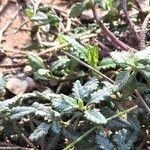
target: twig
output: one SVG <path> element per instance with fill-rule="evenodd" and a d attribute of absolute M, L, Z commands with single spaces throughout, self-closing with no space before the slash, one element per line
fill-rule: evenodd
<path fill-rule="evenodd" d="M 94 3 L 92 9 L 94 17 L 96 21 L 100 28 L 102 28 L 103 32 L 103 34 L 104 34 L 109 37 L 112 41 L 122 49 L 125 50 L 129 51 L 136 52 L 137 50 L 129 46 L 118 39 L 117 38 L 108 28 L 104 25 L 98 17 L 97 14 L 95 6 L 95 5 Z"/>
<path fill-rule="evenodd" d="M 76 144 L 82 140 L 86 137 L 96 129 L 102 127 L 99 125 L 97 125 L 91 128 L 91 129 L 86 132 L 81 136 L 75 140 L 75 141 L 70 144 L 65 148 L 62 150 L 68 150 Z M 126 113 L 128 113 L 133 110 L 137 108 L 137 105 L 133 107 L 128 109 L 113 116 L 107 119 L 107 121 L 109 121 L 118 117 Z"/>
<path fill-rule="evenodd" d="M 76 57 L 67 52 L 63 51 L 64 54 L 72 58 L 84 66 L 90 69 L 96 73 L 101 77 L 105 79 L 111 83 L 113 84 L 115 82 L 112 80 L 104 74 L 97 70 L 91 66 L 82 61 Z"/>
<path fill-rule="evenodd" d="M 127 11 L 127 6 L 126 8 L 127 3 L 126 5 L 126 0 L 121 0 L 122 7 L 124 14 L 126 18 L 126 20 L 130 27 L 130 30 L 134 33 L 137 44 L 139 45 L 140 41 L 139 36 L 135 30 L 133 22 L 131 20 Z"/>
<path fill-rule="evenodd" d="M 0 43 L 1 45 L 2 37 L 4 33 L 9 27 L 17 16 L 20 10 L 19 8 L 13 15 L 11 19 L 10 18 L 10 22 L 9 20 L 4 27 L 0 30 Z"/>
<path fill-rule="evenodd" d="M 13 126 L 15 130 L 18 135 L 19 136 L 32 148 L 35 150 L 37 150 L 36 146 L 34 146 L 34 145 L 22 132 L 21 134 L 19 130 L 18 132 L 17 126 L 15 121 L 12 121 L 13 125 Z"/>
<path fill-rule="evenodd" d="M 148 113 L 150 113 L 150 109 L 148 105 L 146 103 L 142 96 L 140 95 L 139 91 L 135 90 L 135 93 L 136 95 L 141 101 Z"/>
<path fill-rule="evenodd" d="M 9 65 L 5 64 L 1 64 L 3 65 L 0 65 L 0 68 L 14 68 L 23 67 L 25 65 L 23 64 L 16 64 L 18 65 L 14 64 Z"/>
<path fill-rule="evenodd" d="M 147 28 L 148 23 L 150 19 L 150 13 L 149 13 L 144 20 L 143 24 L 142 25 L 142 30 L 140 34 L 140 47 L 141 51 L 143 48 L 144 50 L 146 46 L 145 45 L 146 34 Z"/>
<path fill-rule="evenodd" d="M 10 146 L 12 147 L 0 147 L 0 150 L 35 150 L 30 148 L 25 148 L 18 146 L 12 146 L 14 147 Z"/>
<path fill-rule="evenodd" d="M 68 47 L 71 45 L 69 43 L 65 43 L 51 48 L 50 48 L 39 53 L 38 52 L 38 56 L 41 56 L 47 53 L 58 52 L 58 51 L 63 49 L 64 48 Z M 88 38 L 97 37 L 98 33 L 92 33 L 90 34 L 79 38 L 79 40 L 83 40 Z"/>
<path fill-rule="evenodd" d="M 25 142 L 26 140 L 26 144 L 27 142 L 29 146 L 33 148 L 35 149 L 33 150 L 39 150 L 35 147 L 37 146 L 34 146 L 34 145 L 22 132 L 21 136 L 24 140 Z"/>

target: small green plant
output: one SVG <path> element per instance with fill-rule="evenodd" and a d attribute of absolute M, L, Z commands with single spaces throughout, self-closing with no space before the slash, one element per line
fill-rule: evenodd
<path fill-rule="evenodd" d="M 78 79 L 73 85 L 72 92 L 69 96 L 63 94 L 45 93 L 27 93 L 23 95 L 17 96 L 7 100 L 0 102 L 1 122 L 1 132 L 9 136 L 13 139 L 15 132 L 20 136 L 24 134 L 29 137 L 30 140 L 38 144 L 41 138 L 43 138 L 47 141 L 40 142 L 40 146 L 42 146 L 44 142 L 49 150 L 52 147 L 57 145 L 61 137 L 62 136 L 66 137 L 70 142 L 74 140 L 74 137 L 82 136 L 86 130 L 93 130 L 97 130 L 96 132 L 87 137 L 86 141 L 90 147 L 99 147 L 104 149 L 106 146 L 112 148 L 116 145 L 118 147 L 123 147 L 125 146 L 131 148 L 136 139 L 136 135 L 138 134 L 139 130 L 139 122 L 135 127 L 136 117 L 132 114 L 128 120 L 122 118 L 121 115 L 127 112 L 124 112 L 115 116 L 117 112 L 114 104 L 109 98 L 112 92 L 106 92 L 108 82 L 100 84 L 97 78 L 93 77 L 83 85 L 82 85 Z M 20 124 L 26 118 L 29 123 L 28 130 Z M 83 146 L 82 142 L 86 142 L 84 140 L 77 144 L 76 148 L 84 147 Z M 125 139 L 119 142 L 119 137 L 125 134 Z M 127 141 L 126 136 L 132 134 L 132 138 L 131 136 Z M 31 100 L 30 101 L 30 105 L 26 107 L 27 101 Z M 13 132 L 9 132 L 11 127 L 15 129 Z M 105 94 L 103 96 L 99 97 L 100 92 Z M 110 107 L 108 108 L 106 103 L 110 103 Z M 107 136 L 103 136 L 107 129 Z M 84 130 L 81 132 L 77 131 L 80 129 Z M 112 139 L 115 142 L 111 143 Z M 134 120 L 134 127 L 133 124 L 133 118 Z M 115 133 L 113 130 L 115 127 Z M 118 127 L 118 133 L 116 130 Z M 70 149 L 66 147 L 65 149 Z M 52 134 L 53 136 L 49 136 Z M 52 142 L 45 142 L 50 141 Z M 98 105 L 101 104 L 101 106 Z M 119 129 L 122 128 L 122 130 Z"/>

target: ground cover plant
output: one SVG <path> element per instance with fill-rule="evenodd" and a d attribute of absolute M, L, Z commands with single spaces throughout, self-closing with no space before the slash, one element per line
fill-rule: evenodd
<path fill-rule="evenodd" d="M 70 1 L 67 5 L 67 11 L 49 3 L 47 4 L 41 1 L 19 1 L 13 2 L 19 7 L 16 15 L 20 10 L 25 19 L 15 30 L 14 36 L 20 33 L 24 30 L 29 30 L 30 36 L 30 42 L 28 42 L 17 51 L 15 53 L 20 55 L 15 56 L 14 63 L 10 65 L 3 65 L 3 58 L 10 56 L 9 52 L 14 52 L 4 48 L 0 49 L 1 67 L 9 69 L 1 72 L 0 77 L 0 148 L 5 149 L 66 150 L 81 150 L 85 149 L 92 150 L 137 150 L 150 148 L 150 72 L 150 50 L 148 45 L 149 37 L 148 23 L 150 16 L 148 10 L 143 10 L 138 0 L 120 0 L 116 1 L 112 0 L 86 0 L 84 1 Z M 12 22 L 1 31 L 1 39 L 5 31 Z M 16 66 L 20 69 L 16 71 L 12 68 Z M 13 69 L 13 72 L 9 73 L 7 71 Z M 20 57 L 23 61 L 17 61 Z M 2 47 L 4 42 L 1 40 Z"/>

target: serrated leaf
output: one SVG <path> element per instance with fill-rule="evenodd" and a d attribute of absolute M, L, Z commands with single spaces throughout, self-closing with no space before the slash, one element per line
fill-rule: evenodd
<path fill-rule="evenodd" d="M 44 21 L 48 19 L 48 17 L 45 13 L 38 11 L 37 14 L 36 14 L 30 19 L 33 21 Z"/>
<path fill-rule="evenodd" d="M 112 143 L 110 143 L 110 142 L 106 137 L 99 135 L 97 135 L 96 138 L 96 143 L 98 144 L 99 148 L 103 149 L 104 150 L 113 150 L 113 146 L 114 147 Z"/>
<path fill-rule="evenodd" d="M 146 93 L 150 92 L 150 87 L 146 84 L 139 82 L 135 83 L 137 84 L 137 89 L 142 93 Z"/>
<path fill-rule="evenodd" d="M 98 54 L 98 50 L 97 46 L 91 46 L 91 45 L 87 47 L 87 60 L 88 64 L 92 66 L 93 68 L 97 68 L 98 58 L 99 57 Z"/>
<path fill-rule="evenodd" d="M 139 71 L 146 79 L 150 79 L 150 65 L 146 65 L 144 68 L 139 70 Z"/>
<path fill-rule="evenodd" d="M 17 106 L 19 107 L 16 107 L 12 108 L 11 113 L 11 118 L 14 119 L 19 119 L 24 116 L 28 115 L 35 112 L 37 110 L 35 108 L 23 106 L 21 107 Z"/>
<path fill-rule="evenodd" d="M 104 88 L 103 89 L 99 89 L 99 90 L 91 94 L 91 98 L 90 103 L 99 103 L 101 101 L 107 100 L 105 99 L 109 96 L 111 96 L 112 91 L 110 89 Z"/>
<path fill-rule="evenodd" d="M 4 105 L 0 104 L 0 113 L 7 111 L 9 111 L 9 108 L 6 106 L 2 106 Z"/>
<path fill-rule="evenodd" d="M 28 53 L 27 57 L 28 55 L 28 60 L 29 64 L 33 69 L 35 71 L 39 69 L 44 69 L 45 67 L 43 60 L 43 59 L 36 55 L 31 53 Z"/>
<path fill-rule="evenodd" d="M 86 82 L 83 86 L 84 90 L 85 89 L 87 97 L 88 95 L 89 97 L 89 93 L 90 94 L 95 90 L 98 88 L 99 81 L 98 80 L 96 77 L 92 77 L 91 79 Z"/>
<path fill-rule="evenodd" d="M 111 52 L 110 54 L 112 58 L 116 63 L 120 64 L 124 64 L 125 63 L 126 64 L 129 59 L 133 57 L 132 56 L 133 54 L 129 52 L 123 51 L 121 52 Z"/>
<path fill-rule="evenodd" d="M 87 60 L 87 49 L 75 40 L 75 39 L 68 36 L 64 35 L 61 34 L 60 36 L 71 45 L 74 49 L 75 50 L 74 53 L 77 57 L 85 60 L 86 62 Z"/>
<path fill-rule="evenodd" d="M 117 148 L 120 150 L 128 150 L 132 149 L 134 141 L 134 136 L 137 136 L 136 132 L 132 131 L 134 132 L 127 131 L 126 129 L 121 129 L 123 130 L 118 131 L 117 130 L 113 136 L 113 138 L 114 142 L 118 144 Z M 131 132 L 132 135 L 130 135 Z"/>
<path fill-rule="evenodd" d="M 77 3 L 74 5 L 73 6 L 71 9 L 70 13 L 69 14 L 70 19 L 72 16 L 72 18 L 77 17 L 79 17 L 82 13 L 84 9 L 82 3 L 78 3 L 80 2 Z"/>
<path fill-rule="evenodd" d="M 50 124 L 42 123 L 36 128 L 38 129 L 35 129 L 33 133 L 29 136 L 29 139 L 32 141 L 36 141 L 46 135 L 47 135 L 48 132 L 50 127 Z"/>
<path fill-rule="evenodd" d="M 62 97 L 56 97 L 58 98 L 54 98 L 50 101 L 52 102 L 52 106 L 57 110 L 61 112 L 72 112 L 74 109 L 74 107 L 70 105 L 65 101 L 64 100 Z"/>
<path fill-rule="evenodd" d="M 93 109 L 91 110 L 86 110 L 84 113 L 84 117 L 88 120 L 94 122 L 92 123 L 101 124 L 106 124 L 107 123 L 107 119 L 100 113 L 98 109 Z"/>
<path fill-rule="evenodd" d="M 121 90 L 125 87 L 128 86 L 128 85 L 131 80 L 130 72 L 128 71 L 124 71 L 122 72 L 117 76 L 115 80 L 115 84 L 116 90 Z"/>
<path fill-rule="evenodd" d="M 35 114 L 43 117 L 47 117 L 50 121 L 51 120 L 55 118 L 60 116 L 60 115 L 57 111 L 53 110 L 50 106 L 46 106 L 43 104 L 37 103 L 39 102 L 35 102 L 31 105 L 33 106 L 31 107 L 36 109 Z"/>
<path fill-rule="evenodd" d="M 87 95 L 85 94 L 86 92 L 81 84 L 79 80 L 76 80 L 78 81 L 74 82 L 72 90 L 72 95 L 73 95 L 75 99 L 82 99 Z"/>
<path fill-rule="evenodd" d="M 51 68 L 50 68 L 52 72 L 52 73 L 59 74 L 65 74 L 65 70 L 68 65 L 69 65 L 70 59 L 66 56 L 58 56 L 58 60 L 57 60 L 51 64 Z M 64 70 L 64 73 L 61 71 Z"/>
<path fill-rule="evenodd" d="M 59 123 L 55 122 L 54 122 L 50 125 L 50 129 L 56 134 L 59 134 L 61 131 L 61 127 L 62 127 Z"/>
<path fill-rule="evenodd" d="M 114 143 L 115 141 L 118 145 L 125 144 L 125 142 L 127 134 L 127 130 L 125 129 L 121 129 L 123 130 L 118 131 L 117 130 L 113 136 Z"/>
<path fill-rule="evenodd" d="M 47 80 L 49 76 L 50 71 L 47 69 L 39 69 L 35 72 L 34 73 L 34 79 L 37 80 Z"/>
<path fill-rule="evenodd" d="M 73 98 L 62 94 L 61 95 L 64 101 L 74 108 L 78 109 L 79 107 L 79 106 L 76 99 Z"/>
<path fill-rule="evenodd" d="M 143 50 L 139 51 L 135 53 L 134 57 L 138 58 L 138 60 L 142 60 L 150 62 L 149 60 L 150 54 L 150 47 L 149 46 L 147 47 Z"/>
<path fill-rule="evenodd" d="M 101 69 L 105 69 L 116 68 L 116 63 L 110 58 L 106 58 L 104 59 L 100 62 L 99 67 Z"/>

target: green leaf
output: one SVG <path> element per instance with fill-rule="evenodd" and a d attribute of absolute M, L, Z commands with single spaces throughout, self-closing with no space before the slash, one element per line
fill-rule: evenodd
<path fill-rule="evenodd" d="M 53 13 L 49 13 L 47 14 L 48 16 L 48 23 L 49 23 L 51 27 L 56 27 L 59 23 L 60 20 L 57 15 L 51 14 Z"/>
<path fill-rule="evenodd" d="M 83 86 L 84 90 L 86 91 L 86 95 L 87 97 L 94 91 L 98 88 L 99 82 L 97 78 L 96 77 L 92 77 L 91 79 L 86 82 Z"/>
<path fill-rule="evenodd" d="M 113 134 L 113 138 L 114 142 L 118 144 L 117 148 L 120 150 L 131 150 L 133 147 L 134 142 L 137 140 L 138 135 L 138 131 L 134 130 L 129 130 L 123 129 L 119 131 L 116 131 L 114 135 Z"/>
<path fill-rule="evenodd" d="M 86 110 L 84 113 L 84 117 L 88 120 L 94 122 L 92 123 L 101 124 L 106 124 L 107 123 L 107 119 L 99 112 L 99 109 L 93 109 L 91 110 Z"/>
<path fill-rule="evenodd" d="M 23 106 L 21 107 L 17 106 L 19 107 L 16 107 L 12 108 L 11 113 L 11 119 L 19 119 L 24 116 L 28 115 L 35 112 L 37 110 L 35 108 Z"/>
<path fill-rule="evenodd" d="M 122 72 L 117 76 L 115 80 L 115 84 L 116 90 L 121 90 L 130 84 L 128 83 L 131 82 L 132 79 L 129 71 L 124 71 Z"/>
<path fill-rule="evenodd" d="M 77 3 L 74 5 L 73 6 L 71 9 L 70 13 L 69 14 L 70 19 L 72 16 L 72 18 L 77 17 L 79 17 L 82 13 L 84 9 L 82 3 L 78 3 L 80 2 Z"/>
<path fill-rule="evenodd" d="M 50 124 L 42 123 L 36 128 L 38 129 L 35 129 L 33 133 L 29 136 L 29 139 L 32 141 L 36 141 L 41 138 L 48 134 L 49 128 L 50 128 Z"/>
<path fill-rule="evenodd" d="M 129 59 L 133 57 L 133 54 L 129 52 L 123 51 L 121 52 L 111 52 L 110 54 L 112 58 L 116 63 L 121 64 L 126 64 Z"/>
<path fill-rule="evenodd" d="M 38 11 L 37 14 L 36 14 L 30 19 L 33 21 L 43 21 L 48 20 L 48 17 L 45 13 Z"/>
<path fill-rule="evenodd" d="M 82 99 L 86 96 L 86 92 L 81 84 L 79 80 L 75 81 L 77 82 L 74 82 L 72 90 L 73 93 L 72 93 L 75 99 Z"/>
<path fill-rule="evenodd" d="M 74 108 L 77 109 L 79 108 L 79 106 L 76 99 L 73 98 L 62 94 L 61 95 L 64 101 Z"/>
<path fill-rule="evenodd" d="M 31 53 L 28 53 L 27 57 L 28 55 L 28 62 L 29 64 L 33 69 L 35 71 L 39 69 L 44 69 L 45 67 L 43 60 L 43 59 L 36 55 Z"/>
<path fill-rule="evenodd" d="M 109 58 L 105 58 L 100 62 L 99 67 L 101 69 L 105 69 L 116 68 L 116 64 L 113 59 Z"/>
<path fill-rule="evenodd" d="M 87 55 L 87 60 L 89 64 L 90 65 L 94 68 L 97 68 L 98 58 L 98 50 L 97 46 L 91 46 L 91 45 L 87 47 L 87 52 L 88 50 Z"/>
<path fill-rule="evenodd" d="M 78 101 L 78 106 L 79 110 L 82 110 L 80 111 L 84 110 L 84 105 L 83 100 L 79 98 Z"/>
<path fill-rule="evenodd" d="M 107 100 L 105 99 L 110 96 L 111 96 L 112 92 L 113 91 L 107 88 L 102 88 L 104 89 L 99 89 L 99 90 L 91 94 L 91 98 L 90 103 L 97 103 L 97 104 L 101 101 Z"/>
<path fill-rule="evenodd" d="M 121 129 L 123 130 L 118 131 L 117 130 L 113 136 L 113 140 L 119 145 L 124 144 L 126 139 L 127 134 L 127 130 L 125 129 Z"/>
<path fill-rule="evenodd" d="M 58 122 L 54 122 L 50 125 L 50 129 L 56 134 L 59 134 L 61 132 L 61 128 L 62 128 L 61 124 L 57 123 Z"/>
<path fill-rule="evenodd" d="M 62 35 L 59 35 L 73 47 L 75 51 L 73 51 L 75 55 L 79 58 L 84 59 L 86 62 L 87 60 L 87 49 L 75 40 L 75 39 L 65 35 L 60 34 Z"/>
<path fill-rule="evenodd" d="M 97 3 L 97 0 L 84 0 L 83 5 L 84 9 L 88 9 L 87 10 L 92 8 L 93 5 Z"/>
<path fill-rule="evenodd" d="M 144 65 L 144 68 L 139 70 L 139 72 L 143 75 L 145 79 L 150 79 L 150 65 L 146 65 L 145 67 Z"/>
<path fill-rule="evenodd" d="M 28 5 L 26 9 L 25 10 L 25 15 L 30 18 L 31 17 L 32 17 L 34 13 L 33 10 L 32 6 Z"/>
<path fill-rule="evenodd" d="M 39 27 L 41 28 L 43 32 L 48 33 L 50 29 L 50 24 L 45 24 L 47 25 L 43 25 Z"/>
<path fill-rule="evenodd" d="M 39 102 L 34 102 L 32 105 L 32 107 L 36 109 L 35 114 L 36 115 L 43 117 L 44 117 L 49 121 L 51 121 L 55 119 L 60 117 L 60 113 L 54 110 L 54 108 L 53 110 L 51 106 L 46 106 L 43 104 L 37 103 Z"/>
<path fill-rule="evenodd" d="M 70 59 L 66 56 L 58 56 L 58 60 L 56 60 L 56 61 L 52 63 L 50 68 L 51 72 L 55 74 L 59 74 L 63 75 L 67 74 L 66 69 L 67 69 L 70 62 Z"/>
<path fill-rule="evenodd" d="M 64 100 L 61 96 L 59 97 L 54 98 L 50 101 L 52 102 L 52 106 L 57 110 L 61 112 L 72 112 L 74 109 L 74 107 L 70 105 L 65 101 Z"/>
<path fill-rule="evenodd" d="M 149 62 L 150 64 L 149 56 L 150 58 L 150 51 L 148 46 L 146 49 L 136 52 L 134 56 L 135 57 L 139 60 L 143 60 Z"/>
<path fill-rule="evenodd" d="M 8 111 L 9 111 L 9 108 L 6 106 L 2 106 L 4 105 L 0 104 L 0 113 Z M 0 115 L 1 115 L 2 114 L 0 114 Z"/>
<path fill-rule="evenodd" d="M 34 79 L 37 80 L 47 80 L 49 76 L 50 71 L 47 69 L 39 69 L 35 72 L 34 73 Z"/>
<path fill-rule="evenodd" d="M 107 139 L 108 138 L 101 135 L 97 135 L 96 138 L 96 142 L 99 146 L 100 149 L 105 150 L 113 150 L 114 147 L 112 143 L 109 143 L 111 142 Z"/>

